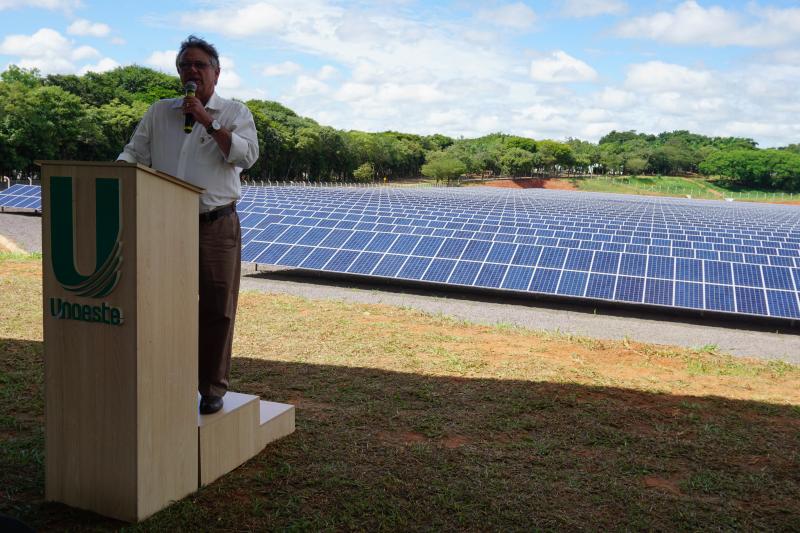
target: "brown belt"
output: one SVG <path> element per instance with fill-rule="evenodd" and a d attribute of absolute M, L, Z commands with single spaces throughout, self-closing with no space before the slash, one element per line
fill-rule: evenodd
<path fill-rule="evenodd" d="M 236 201 L 231 203 L 214 209 L 199 215 L 200 222 L 212 222 L 223 216 L 225 216 L 235 211 Z"/>

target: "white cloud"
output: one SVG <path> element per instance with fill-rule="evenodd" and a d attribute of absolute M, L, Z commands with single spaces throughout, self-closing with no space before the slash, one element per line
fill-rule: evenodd
<path fill-rule="evenodd" d="M 475 127 L 480 131 L 499 131 L 503 126 L 501 119 L 496 115 L 491 115 L 489 116 L 480 116 L 475 119 Z"/>
<path fill-rule="evenodd" d="M 156 69 L 169 74 L 174 75 L 176 74 L 176 66 L 175 59 L 176 61 L 177 50 L 165 50 L 161 51 L 155 51 L 145 60 L 145 64 Z"/>
<path fill-rule="evenodd" d="M 520 2 L 508 4 L 498 8 L 490 10 L 480 10 L 477 15 L 479 19 L 492 23 L 499 26 L 515 29 L 526 29 L 532 26 L 535 22 L 537 18 L 535 12 L 526 5 Z"/>
<path fill-rule="evenodd" d="M 278 64 L 269 65 L 262 70 L 262 74 L 266 76 L 284 76 L 299 73 L 303 68 L 298 64 L 290 61 L 286 61 Z"/>
<path fill-rule="evenodd" d="M 790 101 L 800 104 L 797 98 L 797 88 L 800 84 L 800 65 L 768 64 L 763 64 L 752 68 L 745 74 L 741 76 L 739 86 L 744 88 L 747 94 L 758 99 L 767 99 L 775 103 Z"/>
<path fill-rule="evenodd" d="M 58 32 L 49 28 L 43 28 L 31 35 L 7 35 L 0 44 L 0 54 L 14 56 L 18 58 L 12 62 L 23 68 L 37 68 L 44 74 L 55 73 L 73 73 L 81 71 L 75 63 L 91 58 L 97 57 L 101 55 L 96 49 L 88 46 L 77 46 Z M 103 66 L 109 64 L 110 59 L 106 58 L 105 63 L 96 65 Z"/>
<path fill-rule="evenodd" d="M 307 96 L 327 93 L 330 89 L 327 84 L 309 76 L 303 75 L 298 76 L 294 85 L 293 92 L 295 96 Z"/>
<path fill-rule="evenodd" d="M 624 85 L 632 89 L 647 92 L 658 92 L 675 91 L 691 93 L 703 92 L 711 89 L 714 79 L 711 72 L 695 70 L 679 65 L 671 64 L 658 61 L 651 61 L 645 63 L 630 65 Z"/>
<path fill-rule="evenodd" d="M 414 84 L 389 83 L 381 85 L 377 94 L 377 99 L 383 102 L 389 103 L 402 102 L 425 103 L 440 102 L 448 99 L 446 96 L 434 86 L 429 84 Z"/>
<path fill-rule="evenodd" d="M 577 82 L 594 81 L 597 77 L 597 72 L 590 66 L 584 62 L 569 55 L 562 51 L 555 51 L 548 57 L 540 59 L 536 59 L 531 62 L 530 77 L 536 81 L 550 83 Z"/>
<path fill-rule="evenodd" d="M 0 53 L 8 55 L 18 55 L 22 56 L 29 55 L 42 55 L 48 53 L 71 48 L 69 41 L 56 31 L 48 28 L 44 28 L 39 30 L 31 36 L 23 35 L 12 35 L 6 36 L 0 45 Z"/>
<path fill-rule="evenodd" d="M 627 11 L 627 4 L 621 0 L 564 0 L 562 8 L 562 14 L 566 16 L 575 18 L 592 17 L 602 15 L 618 15 Z"/>
<path fill-rule="evenodd" d="M 338 74 L 338 70 L 334 67 L 330 65 L 325 65 L 321 67 L 316 76 L 321 80 L 329 80 L 333 78 Z"/>
<path fill-rule="evenodd" d="M 626 128 L 618 122 L 611 121 L 609 122 L 603 122 L 591 123 L 580 125 L 580 130 L 576 134 L 577 138 L 584 139 L 590 139 L 595 141 L 602 137 L 613 130 L 621 130 Z"/>
<path fill-rule="evenodd" d="M 621 24 L 616 29 L 616 35 L 631 38 L 646 38 L 673 44 L 705 44 L 715 46 L 737 45 L 759 47 L 780 45 L 795 41 L 800 37 L 800 8 L 779 9 L 775 8 L 762 8 L 755 5 L 751 6 L 751 11 L 746 18 L 734 11 L 718 6 L 703 7 L 693 0 L 689 0 L 677 6 L 673 12 L 660 12 L 650 16 L 637 17 Z"/>
<path fill-rule="evenodd" d="M 218 32 L 229 36 L 240 37 L 266 32 L 270 32 L 283 29 L 288 22 L 288 16 L 285 11 L 266 2 L 260 2 L 234 9 L 214 10 L 209 10 L 186 14 L 181 17 L 181 22 L 185 25 L 195 28 Z"/>
<path fill-rule="evenodd" d="M 81 6 L 82 2 L 79 0 L 0 0 L 0 10 L 10 9 L 14 8 L 31 7 L 41 8 L 53 10 L 62 10 L 68 12 Z"/>
<path fill-rule="evenodd" d="M 465 123 L 469 122 L 471 118 L 467 113 L 460 109 L 449 109 L 447 110 L 431 112 L 427 118 L 427 123 L 435 127 L 444 128 L 455 130 L 462 128 Z"/>
<path fill-rule="evenodd" d="M 604 107 L 612 109 L 617 109 L 632 105 L 635 102 L 636 98 L 635 94 L 630 92 L 610 87 L 605 87 L 597 96 L 598 104 Z"/>
<path fill-rule="evenodd" d="M 347 8 L 340 7 L 326 0 L 307 0 L 301 3 L 289 0 L 257 1 L 237 9 L 224 9 L 186 13 L 182 18 L 184 25 L 237 37 L 251 37 L 260 41 L 266 36 L 298 51 L 325 58 L 348 68 L 372 72 L 382 79 L 401 79 L 411 82 L 426 83 L 433 77 L 443 78 L 460 76 L 490 78 L 507 70 L 507 65 L 517 62 L 503 51 L 488 46 L 474 47 L 465 36 L 469 33 L 451 25 L 422 22 L 409 18 L 379 13 L 372 10 L 362 11 L 359 5 Z M 250 14 L 256 11 L 275 14 L 260 17 Z M 365 82 L 365 78 L 354 75 L 356 81 Z"/>
<path fill-rule="evenodd" d="M 84 45 L 74 49 L 69 53 L 70 57 L 73 61 L 79 61 L 81 60 L 99 56 L 101 54 L 97 50 L 89 46 Z"/>
<path fill-rule="evenodd" d="M 242 88 L 242 81 L 235 68 L 235 63 L 232 58 L 225 56 L 220 56 L 220 75 L 218 81 L 217 87 L 223 92 L 230 94 L 239 90 Z"/>
<path fill-rule="evenodd" d="M 80 68 L 78 73 L 82 75 L 88 72 L 95 72 L 99 73 L 109 71 L 114 69 L 120 66 L 117 62 L 112 59 L 108 58 L 103 58 L 97 63 L 93 65 L 86 65 Z"/>
<path fill-rule="evenodd" d="M 765 127 L 744 135 L 757 136 L 762 145 L 787 144 L 787 140 L 800 138 L 795 119 L 800 111 L 795 87 L 800 86 L 800 57 L 786 36 L 794 21 L 794 10 L 761 7 L 754 3 L 743 12 L 705 2 L 662 2 L 670 5 L 665 23 L 640 26 L 638 36 L 665 41 L 709 44 L 720 30 L 726 39 L 745 42 L 769 28 L 778 32 L 773 41 L 787 41 L 781 50 L 763 52 L 757 57 L 740 55 L 723 63 L 701 52 L 684 66 L 657 60 L 629 65 L 622 79 L 613 80 L 614 71 L 598 73 L 593 66 L 562 51 L 531 56 L 511 47 L 509 28 L 526 20 L 504 19 L 496 15 L 513 12 L 514 0 L 486 3 L 481 15 L 496 16 L 489 25 L 477 16 L 439 18 L 450 9 L 463 13 L 464 2 L 434 7 L 417 2 L 415 11 L 391 3 L 341 2 L 334 0 L 242 0 L 231 7 L 187 13 L 183 21 L 192 30 L 233 37 L 256 49 L 275 50 L 276 64 L 258 66 L 268 76 L 292 76 L 269 79 L 270 95 L 299 113 L 338 128 L 374 131 L 395 130 L 426 134 L 438 132 L 454 136 L 479 136 L 497 130 L 543 138 L 563 139 L 572 135 L 594 141 L 612 129 L 632 129 L 652 133 L 682 128 L 710 135 L 721 135 L 747 124 L 774 124 L 771 134 Z M 564 0 L 556 3 L 560 15 L 617 15 L 627 6 L 620 0 Z M 224 90 L 225 96 L 258 95 L 245 79 L 231 76 L 225 83 L 239 88 Z M 625 62 L 629 51 L 605 51 Z M 168 71 L 173 72 L 174 52 L 169 52 Z M 272 16 L 250 21 L 252 13 L 261 13 Z M 627 22 L 654 21 L 654 17 L 641 17 Z M 581 88 L 570 85 L 575 82 L 594 82 Z M 223 72 L 236 73 L 223 63 Z M 674 41 L 666 33 L 675 29 Z"/>
<path fill-rule="evenodd" d="M 83 36 L 104 37 L 110 34 L 111 29 L 108 25 L 101 23 L 93 23 L 84 19 L 78 19 L 69 26 L 66 33 L 73 35 Z"/>
<path fill-rule="evenodd" d="M 605 109 L 599 108 L 592 108 L 588 107 L 578 111 L 576 117 L 581 122 L 601 122 L 610 120 L 612 117 L 612 113 Z"/>
<path fill-rule="evenodd" d="M 336 99 L 344 101 L 356 101 L 374 97 L 376 90 L 373 85 L 361 83 L 347 82 L 341 86 L 335 95 Z"/>
<path fill-rule="evenodd" d="M 794 65 L 800 66 L 800 50 L 796 49 L 787 49 L 785 50 L 779 50 L 774 53 L 771 59 L 781 64 Z"/>
<path fill-rule="evenodd" d="M 730 135 L 732 136 L 781 139 L 797 139 L 800 135 L 800 127 L 796 124 L 776 124 L 771 121 L 761 121 L 753 120 L 751 121 L 732 121 L 725 124 L 721 130 L 723 135 Z M 774 144 L 780 144 L 780 141 Z"/>
<path fill-rule="evenodd" d="M 550 107 L 546 106 L 535 106 L 539 108 L 538 112 L 533 112 L 531 108 L 513 118 L 525 135 L 538 139 L 548 138 L 553 139 L 561 139 L 568 135 L 573 135 L 574 126 L 577 122 L 571 115 L 571 111 L 567 109 L 563 109 L 557 106 Z"/>

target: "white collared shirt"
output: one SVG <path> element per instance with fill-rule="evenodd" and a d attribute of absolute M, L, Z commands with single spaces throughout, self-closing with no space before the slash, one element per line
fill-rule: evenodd
<path fill-rule="evenodd" d="M 200 213 L 239 200 L 241 192 L 239 175 L 242 169 L 250 168 L 258 160 L 259 152 L 256 127 L 250 110 L 240 102 L 224 99 L 213 93 L 205 107 L 209 114 L 232 133 L 230 153 L 226 158 L 216 142 L 201 124 L 196 123 L 190 135 L 183 132 L 184 116 L 182 109 L 183 98 L 165 99 L 154 103 L 147 111 L 138 125 L 131 139 L 117 159 L 132 163 L 137 162 L 179 178 L 205 189 L 200 198 Z"/>

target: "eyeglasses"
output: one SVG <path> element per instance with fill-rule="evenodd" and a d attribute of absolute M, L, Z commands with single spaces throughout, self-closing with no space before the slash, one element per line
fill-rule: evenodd
<path fill-rule="evenodd" d="M 211 63 L 204 62 L 198 61 L 188 62 L 182 62 L 178 63 L 178 68 L 182 71 L 188 71 L 193 68 L 197 70 L 203 70 L 208 68 L 212 66 Z"/>

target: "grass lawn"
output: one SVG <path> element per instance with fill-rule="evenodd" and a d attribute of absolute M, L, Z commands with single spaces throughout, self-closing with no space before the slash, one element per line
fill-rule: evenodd
<path fill-rule="evenodd" d="M 730 187 L 720 180 L 696 177 L 692 178 L 677 176 L 639 176 L 599 177 L 581 177 L 569 179 L 580 191 L 667 196 L 679 196 L 684 197 L 690 194 L 693 198 L 716 199 L 732 198 L 736 200 L 773 202 L 792 201 L 800 203 L 800 194 Z"/>
<path fill-rule="evenodd" d="M 43 500 L 43 391 L 40 258 L 0 256 L 0 513 L 20 518 L 38 530 L 111 530 L 125 527 L 150 531 L 381 530 L 699 530 L 796 530 L 800 521 L 800 368 L 783 363 L 742 360 L 719 354 L 711 346 L 692 350 L 624 342 L 601 341 L 507 327 L 480 326 L 401 308 L 248 293 L 241 294 L 231 388 L 297 406 L 297 430 L 225 477 L 134 527 Z"/>

